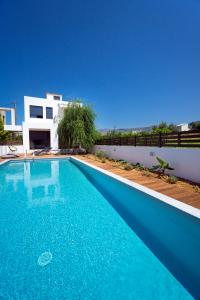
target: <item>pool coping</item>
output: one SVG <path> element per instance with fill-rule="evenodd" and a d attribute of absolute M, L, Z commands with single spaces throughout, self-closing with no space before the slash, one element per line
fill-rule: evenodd
<path fill-rule="evenodd" d="M 49 157 L 43 158 L 39 157 L 35 159 L 38 160 L 42 160 L 63 159 L 71 159 L 77 161 L 98 171 L 125 184 L 140 191 L 157 199 L 190 215 L 199 219 L 200 219 L 200 209 L 195 208 L 191 206 L 173 198 L 165 195 L 161 193 L 155 191 L 142 185 L 128 179 L 124 178 L 109 171 L 103 169 L 99 167 L 93 165 L 89 163 L 70 155 L 69 156 L 59 157 Z M 2 162 L 0 162 L 0 166 L 5 164 L 11 161 L 33 160 L 33 158 L 23 158 L 21 159 L 8 159 Z"/>

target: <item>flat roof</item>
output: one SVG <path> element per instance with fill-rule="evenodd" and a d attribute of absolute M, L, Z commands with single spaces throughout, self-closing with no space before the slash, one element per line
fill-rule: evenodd
<path fill-rule="evenodd" d="M 63 96 L 62 94 L 52 93 L 47 92 L 46 95 L 50 95 Z"/>

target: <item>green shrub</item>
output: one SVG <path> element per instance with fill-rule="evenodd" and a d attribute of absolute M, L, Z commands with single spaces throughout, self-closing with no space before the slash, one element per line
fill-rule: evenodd
<path fill-rule="evenodd" d="M 104 158 L 105 160 L 106 156 L 106 152 L 105 152 L 101 150 L 97 151 L 95 154 L 99 159 L 103 159 Z"/>
<path fill-rule="evenodd" d="M 139 170 L 145 170 L 145 169 L 144 165 L 143 165 L 138 162 L 134 165 L 134 169 L 135 168 Z"/>
<path fill-rule="evenodd" d="M 200 187 L 197 185 L 193 185 L 193 188 L 195 191 L 200 193 Z"/>
<path fill-rule="evenodd" d="M 167 178 L 167 182 L 171 184 L 175 184 L 178 180 L 176 176 L 170 176 Z"/>
<path fill-rule="evenodd" d="M 124 167 L 124 170 L 131 171 L 129 170 L 133 170 L 133 166 L 132 165 L 127 163 Z"/>
<path fill-rule="evenodd" d="M 126 164 L 127 162 L 124 160 L 120 160 L 121 165 L 122 164 Z"/>
<path fill-rule="evenodd" d="M 143 170 L 142 175 L 148 177 L 150 176 L 150 171 L 148 169 L 144 169 L 146 170 Z"/>
<path fill-rule="evenodd" d="M 157 160 L 159 164 L 154 166 L 152 166 L 152 169 L 158 172 L 162 175 L 165 175 L 165 171 L 168 170 L 174 170 L 174 168 L 173 168 L 168 164 L 170 163 L 165 162 L 165 161 L 158 157 L 156 157 Z"/>

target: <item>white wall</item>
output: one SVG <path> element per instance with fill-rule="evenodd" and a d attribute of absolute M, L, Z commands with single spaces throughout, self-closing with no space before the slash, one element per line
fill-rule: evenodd
<path fill-rule="evenodd" d="M 150 167 L 153 165 L 157 164 L 156 156 L 160 157 L 169 163 L 175 170 L 169 172 L 170 174 L 200 183 L 200 149 L 178 148 L 163 148 L 165 147 L 160 148 L 156 147 L 144 147 L 140 146 L 136 147 L 132 146 L 117 146 L 97 145 L 94 150 L 96 151 L 101 150 L 105 151 L 109 157 L 116 159 L 122 159 L 127 161 L 131 163 L 136 163 L 138 162 L 142 164 L 146 167 Z"/>
<path fill-rule="evenodd" d="M 48 100 L 58 101 L 62 101 L 62 95 L 60 94 L 58 94 L 46 93 L 46 97 Z M 60 98 L 60 100 L 55 100 L 54 97 L 55 96 L 59 96 Z"/>
<path fill-rule="evenodd" d="M 22 132 L 22 126 L 20 125 L 4 125 L 4 130 L 18 132 Z"/>
<path fill-rule="evenodd" d="M 8 153 L 12 153 L 7 145 L 0 145 L 0 156 L 3 155 L 7 154 Z M 17 151 L 15 153 L 21 154 L 24 153 L 24 149 L 23 145 L 15 145 L 14 147 L 18 148 L 17 149 Z"/>

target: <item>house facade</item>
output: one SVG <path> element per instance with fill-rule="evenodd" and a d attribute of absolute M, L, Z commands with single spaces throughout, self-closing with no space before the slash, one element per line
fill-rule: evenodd
<path fill-rule="evenodd" d="M 58 123 L 63 114 L 64 109 L 68 106 L 69 102 L 63 100 L 62 95 L 57 94 L 53 94 L 47 93 L 45 98 L 40 98 L 25 96 L 24 99 L 24 121 L 22 125 L 23 135 L 23 140 L 24 152 L 31 152 L 36 149 L 41 149 L 45 147 L 50 147 L 53 149 L 58 149 L 58 135 L 57 133 Z"/>
<path fill-rule="evenodd" d="M 188 123 L 181 123 L 183 124 L 178 124 L 177 127 L 178 132 L 187 131 L 189 131 L 190 130 L 189 125 Z"/>
<path fill-rule="evenodd" d="M 14 133 L 22 132 L 22 126 L 20 125 L 16 125 L 16 108 L 4 107 L 0 107 L 0 116 L 3 121 L 4 125 L 4 129 L 8 131 L 10 131 Z M 10 124 L 7 124 L 7 113 L 10 113 Z"/>
<path fill-rule="evenodd" d="M 16 108 L 0 107 L 0 117 L 2 118 L 4 125 L 4 129 L 13 133 L 14 134 L 19 134 L 23 136 L 23 153 L 30 153 L 37 149 L 42 149 L 45 147 L 49 147 L 53 149 L 58 149 L 58 137 L 57 130 L 59 121 L 63 115 L 64 109 L 68 106 L 70 102 L 64 101 L 62 95 L 56 94 L 47 93 L 46 98 L 42 98 L 26 96 L 24 98 L 24 122 L 20 125 L 16 125 Z M 10 118 L 7 119 L 7 114 L 10 113 Z M 20 146 L 20 152 L 22 152 L 22 146 Z"/>

